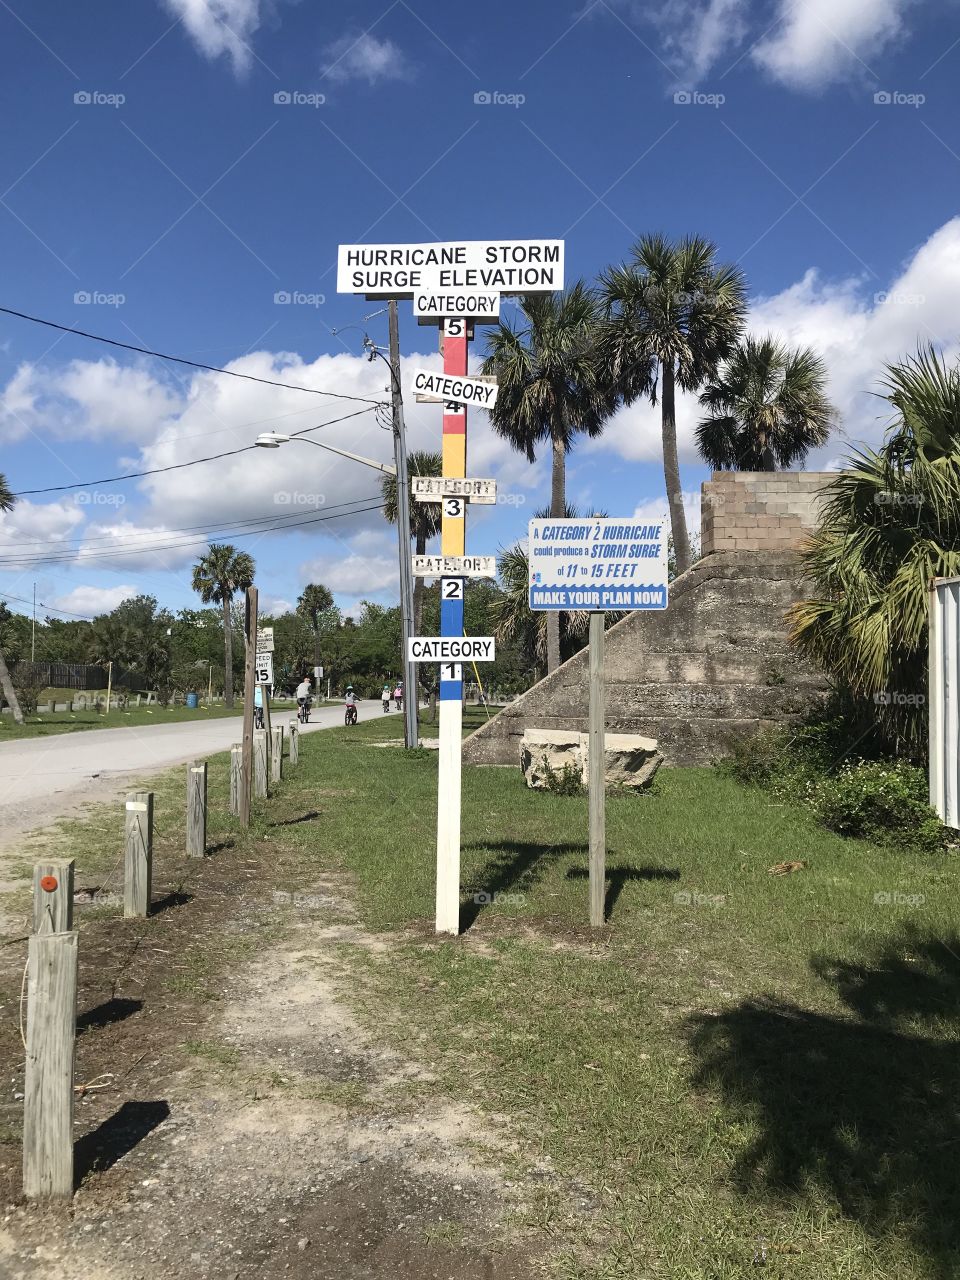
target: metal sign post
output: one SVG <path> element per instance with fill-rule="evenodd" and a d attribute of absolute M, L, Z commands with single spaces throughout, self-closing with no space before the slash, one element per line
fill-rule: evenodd
<path fill-rule="evenodd" d="M 589 609 L 589 645 L 588 776 L 589 798 L 589 915 L 591 927 L 603 926 L 605 915 L 605 747 L 604 612 L 665 609 L 668 601 L 667 517 L 657 522 L 587 517 L 580 519 L 545 519 L 529 521 L 529 605 L 533 611 Z"/>

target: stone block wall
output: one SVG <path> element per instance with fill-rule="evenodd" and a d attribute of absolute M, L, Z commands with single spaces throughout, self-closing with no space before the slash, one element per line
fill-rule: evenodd
<path fill-rule="evenodd" d="M 835 475 L 825 472 L 714 472 L 711 480 L 701 486 L 701 552 L 704 556 L 723 551 L 798 550 L 816 522 L 820 490 Z"/>

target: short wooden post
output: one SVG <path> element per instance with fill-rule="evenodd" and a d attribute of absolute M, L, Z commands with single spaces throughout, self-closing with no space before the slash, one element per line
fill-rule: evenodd
<path fill-rule="evenodd" d="M 202 761 L 194 761 L 187 768 L 187 855 L 194 857 L 204 857 L 206 850 L 207 794 L 207 763 Z"/>
<path fill-rule="evenodd" d="M 231 748 L 230 797 L 230 812 L 237 817 L 240 813 L 240 799 L 242 792 L 243 752 L 243 744 L 234 744 Z"/>
<path fill-rule="evenodd" d="M 278 724 L 273 730 L 272 752 L 271 759 L 271 779 L 273 783 L 279 783 L 282 779 L 282 767 L 284 732 L 283 726 Z"/>
<path fill-rule="evenodd" d="M 289 760 L 291 765 L 297 764 L 299 757 L 299 728 L 297 720 L 292 720 L 289 726 Z"/>
<path fill-rule="evenodd" d="M 254 730 L 253 739 L 253 746 L 254 768 L 253 773 L 254 793 L 257 797 L 264 798 L 268 796 L 267 736 L 265 729 Z"/>
<path fill-rule="evenodd" d="M 138 791 L 127 795 L 125 806 L 124 918 L 144 917 L 148 915 L 151 899 L 152 880 L 154 792 Z"/>
<path fill-rule="evenodd" d="M 73 1133 L 74 1097 L 74 1052 L 76 1028 L 78 937 L 76 931 L 32 935 L 28 941 L 27 1036 L 24 1095 L 23 1188 L 26 1198 L 72 1197 L 74 1188 Z"/>
<path fill-rule="evenodd" d="M 48 859 L 35 864 L 33 878 L 33 934 L 60 933 L 71 931 L 73 923 L 74 871 L 75 861 L 71 859 Z"/>
<path fill-rule="evenodd" d="M 604 681 L 604 612 L 591 610 L 589 617 L 589 642 L 588 665 L 589 678 L 588 759 L 589 793 L 589 879 L 590 925 L 595 928 L 604 925 L 606 880 L 605 789 L 606 783 Z"/>

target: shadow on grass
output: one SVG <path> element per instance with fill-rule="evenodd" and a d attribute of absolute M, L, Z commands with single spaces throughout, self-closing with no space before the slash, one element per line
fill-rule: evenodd
<path fill-rule="evenodd" d="M 604 907 L 604 919 L 609 920 L 617 903 L 620 898 L 627 883 L 634 881 L 648 881 L 663 880 L 676 881 L 680 879 L 680 869 L 652 866 L 634 867 L 630 866 L 612 867 L 608 865 L 606 869 L 606 887 Z M 589 880 L 589 868 L 573 867 L 566 872 L 567 879 Z"/>
<path fill-rule="evenodd" d="M 143 1006 L 143 1001 L 138 999 L 114 997 L 77 1017 L 76 1026 L 77 1035 L 122 1021 L 140 1011 Z"/>
<path fill-rule="evenodd" d="M 290 826 L 310 822 L 321 816 L 320 811 L 313 810 L 294 818 L 286 819 L 268 824 L 271 827 L 277 828 Z"/>
<path fill-rule="evenodd" d="M 571 854 L 586 855 L 589 847 L 581 842 L 548 844 L 522 841 L 501 843 L 476 842 L 463 846 L 464 850 L 484 850 L 492 854 L 482 868 L 471 877 L 465 889 L 470 896 L 461 904 L 460 931 L 470 927 L 483 909 L 498 893 L 523 892 L 532 888 L 551 862 Z"/>
<path fill-rule="evenodd" d="M 183 891 L 177 890 L 168 893 L 151 903 L 149 915 L 154 916 L 174 908 L 185 905 L 193 900 L 194 895 Z"/>
<path fill-rule="evenodd" d="M 90 1172 L 101 1172 L 110 1168 L 136 1147 L 146 1136 L 170 1116 L 170 1107 L 166 1101 L 129 1101 L 124 1103 L 116 1113 L 76 1142 L 74 1152 L 75 1185 L 79 1185 Z"/>
<path fill-rule="evenodd" d="M 908 1236 L 933 1277 L 943 1280 L 960 1275 L 960 1061 L 956 1041 L 960 1031 L 960 938 L 955 934 L 941 939 L 912 927 L 903 930 L 863 962 L 815 956 L 810 963 L 817 976 L 831 984 L 851 1012 L 850 1018 L 828 1016 L 769 998 L 747 1001 L 717 1017 L 697 1019 L 692 1032 L 697 1088 L 719 1089 L 736 1118 L 751 1124 L 754 1137 L 735 1159 L 733 1175 L 740 1190 L 755 1196 L 759 1187 L 778 1198 L 795 1193 L 799 1200 L 812 1184 L 828 1194 L 846 1216 L 877 1237 L 888 1231 Z"/>

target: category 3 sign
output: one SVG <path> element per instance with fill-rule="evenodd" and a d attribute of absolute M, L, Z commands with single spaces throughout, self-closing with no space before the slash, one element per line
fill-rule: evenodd
<path fill-rule="evenodd" d="M 584 519 L 537 519 L 529 522 L 529 602 L 531 610 L 645 610 L 666 609 L 668 601 L 667 538 L 669 530 L 667 519 L 655 522 L 612 518 Z"/>

